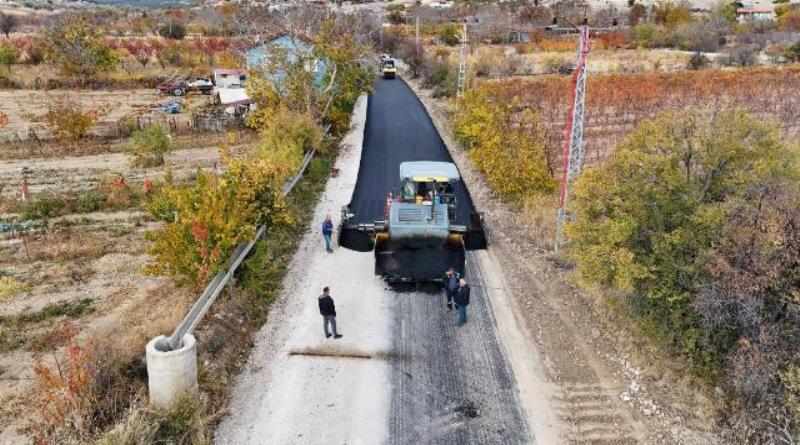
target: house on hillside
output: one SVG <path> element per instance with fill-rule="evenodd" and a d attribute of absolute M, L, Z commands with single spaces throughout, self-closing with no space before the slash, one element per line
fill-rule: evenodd
<path fill-rule="evenodd" d="M 754 6 L 750 7 L 737 8 L 736 12 L 737 16 L 737 21 L 740 23 L 764 21 L 770 21 L 775 20 L 776 14 L 773 6 Z"/>
<path fill-rule="evenodd" d="M 328 68 L 326 61 L 317 58 L 313 51 L 314 47 L 311 41 L 302 37 L 289 35 L 282 35 L 260 43 L 246 52 L 245 57 L 245 62 L 248 69 L 266 68 L 269 64 L 271 54 L 278 52 L 285 53 L 289 62 L 293 63 L 299 60 L 303 62 L 304 70 L 314 73 L 315 84 L 321 86 Z M 274 83 L 281 83 L 286 73 L 275 72 L 267 75 Z"/>
<path fill-rule="evenodd" d="M 428 4 L 427 6 L 428 6 L 435 9 L 449 9 L 453 7 L 454 3 L 453 1 L 447 1 L 441 0 L 443 1 L 434 1 Z"/>

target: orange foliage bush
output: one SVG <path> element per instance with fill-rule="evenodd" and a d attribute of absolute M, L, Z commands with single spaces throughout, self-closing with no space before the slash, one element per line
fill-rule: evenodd
<path fill-rule="evenodd" d="M 800 9 L 794 9 L 785 13 L 778 18 L 778 23 L 781 29 L 789 31 L 800 31 Z"/>
<path fill-rule="evenodd" d="M 594 50 L 602 50 L 623 49 L 628 47 L 630 43 L 630 38 L 628 34 L 622 31 L 614 31 L 600 34 L 595 37 L 592 45 Z"/>
<path fill-rule="evenodd" d="M 555 38 L 551 37 L 546 37 L 540 32 L 535 32 L 531 34 L 531 41 L 517 45 L 519 53 L 544 52 L 575 52 L 577 49 L 577 38 L 575 35 Z M 626 32 L 620 31 L 614 31 L 593 36 L 591 45 L 593 50 L 604 50 L 623 49 L 628 47 L 630 43 L 630 37 Z"/>
<path fill-rule="evenodd" d="M 70 341 L 69 345 L 60 353 L 52 353 L 52 364 L 37 356 L 34 368 L 36 379 L 39 384 L 38 403 L 37 409 L 42 426 L 39 432 L 38 443 L 48 443 L 62 441 L 68 438 L 77 439 L 86 438 L 93 426 L 91 418 L 95 402 L 95 395 L 93 389 L 94 368 L 91 366 L 94 355 L 92 346 L 80 346 L 74 340 L 78 330 L 73 324 L 66 322 L 50 334 L 49 339 L 55 342 Z"/>

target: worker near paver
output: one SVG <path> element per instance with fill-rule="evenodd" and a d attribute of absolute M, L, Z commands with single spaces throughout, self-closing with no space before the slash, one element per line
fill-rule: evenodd
<path fill-rule="evenodd" d="M 446 297 L 446 305 L 448 310 L 452 310 L 452 305 L 454 297 L 455 297 L 459 287 L 459 274 L 455 271 L 454 267 L 450 266 L 446 272 L 443 280 Z"/>
<path fill-rule="evenodd" d="M 456 295 L 454 299 L 457 306 L 458 312 L 458 325 L 461 326 L 467 322 L 467 307 L 470 302 L 470 288 L 465 279 L 461 278 L 459 282 L 459 288 Z"/>
<path fill-rule="evenodd" d="M 330 289 L 326 286 L 323 290 L 323 294 L 319 296 L 318 301 L 320 313 L 323 317 L 323 323 L 326 338 L 330 338 L 332 334 L 335 339 L 341 338 L 343 336 L 337 332 L 336 319 L 336 313 L 334 301 L 330 295 Z M 330 326 L 330 332 L 329 329 L 329 324 Z"/>
<path fill-rule="evenodd" d="M 326 249 L 327 253 L 332 253 L 333 251 L 331 247 L 331 238 L 333 230 L 333 225 L 330 214 L 327 214 L 325 219 L 322 225 L 322 233 L 325 241 Z"/>

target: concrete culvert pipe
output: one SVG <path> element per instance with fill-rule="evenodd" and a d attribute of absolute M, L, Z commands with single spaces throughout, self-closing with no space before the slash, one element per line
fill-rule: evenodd
<path fill-rule="evenodd" d="M 188 334 L 182 338 L 181 347 L 175 350 L 170 350 L 167 337 L 162 335 L 151 340 L 146 346 L 146 355 L 150 404 L 155 407 L 168 407 L 177 395 L 187 392 L 193 394 L 198 394 L 196 338 L 192 335 Z"/>

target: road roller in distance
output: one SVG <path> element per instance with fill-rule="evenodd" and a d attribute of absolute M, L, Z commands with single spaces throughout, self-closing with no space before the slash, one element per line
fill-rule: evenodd
<path fill-rule="evenodd" d="M 384 79 L 394 79 L 396 75 L 396 70 L 395 61 L 390 58 L 382 59 L 380 67 L 381 74 Z"/>

